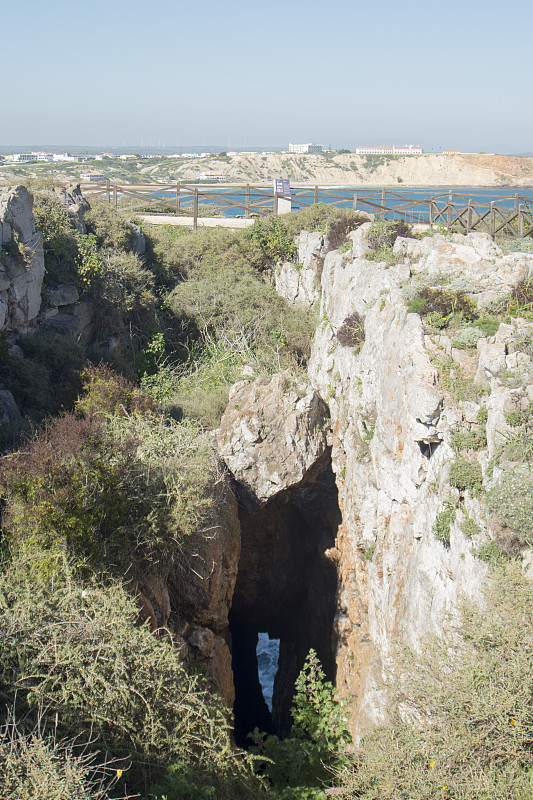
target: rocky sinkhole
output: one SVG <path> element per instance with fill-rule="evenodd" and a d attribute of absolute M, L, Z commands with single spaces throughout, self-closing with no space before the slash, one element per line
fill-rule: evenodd
<path fill-rule="evenodd" d="M 333 633 L 336 593 L 336 566 L 326 555 L 333 546 L 340 519 L 337 490 L 330 460 L 313 482 L 277 494 L 256 510 L 241 504 L 239 511 L 242 541 L 238 574 L 230 617 L 233 671 L 235 687 L 235 740 L 240 747 L 249 744 L 245 736 L 255 728 L 283 736 L 290 730 L 290 708 L 296 679 L 310 648 L 316 649 L 328 679 L 335 681 L 335 662 Z M 280 640 L 279 667 L 275 678 L 272 714 L 266 705 L 259 680 L 256 649 L 259 631 Z"/>

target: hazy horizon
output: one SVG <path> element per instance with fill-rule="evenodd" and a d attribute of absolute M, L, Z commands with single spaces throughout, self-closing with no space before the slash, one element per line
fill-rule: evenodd
<path fill-rule="evenodd" d="M 32 143 L 69 142 L 71 147 L 125 148 L 184 149 L 195 147 L 287 149 L 289 142 L 315 142 L 335 149 L 377 144 L 415 144 L 427 151 L 443 149 L 510 154 L 533 150 L 533 107 L 526 100 L 523 87 L 531 71 L 530 42 L 531 2 L 517 0 L 507 16 L 495 1 L 465 3 L 452 0 L 442 9 L 414 0 L 401 4 L 386 0 L 375 10 L 368 4 L 338 1 L 325 6 L 313 0 L 288 4 L 273 0 L 266 9 L 237 0 L 226 6 L 207 0 L 194 8 L 186 3 L 158 0 L 148 8 L 140 0 L 111 4 L 96 0 L 89 8 L 57 0 L 52 6 L 28 0 L 23 12 L 12 4 L 3 11 L 3 57 L 13 68 L 0 131 L 0 147 L 29 147 Z"/>

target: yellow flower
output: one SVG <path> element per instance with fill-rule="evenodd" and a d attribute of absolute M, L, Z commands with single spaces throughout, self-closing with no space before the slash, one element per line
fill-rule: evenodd
<path fill-rule="evenodd" d="M 121 769 L 117 769 L 116 772 L 117 779 L 118 779 L 122 776 L 123 772 Z"/>
<path fill-rule="evenodd" d="M 431 761 L 429 765 L 432 769 L 433 768 L 436 766 L 436 762 L 435 761 Z"/>
<path fill-rule="evenodd" d="M 445 785 L 442 787 L 443 789 L 444 792 L 447 788 L 447 785 Z"/>
<path fill-rule="evenodd" d="M 517 720 L 511 719 L 510 721 L 511 725 L 515 725 L 517 724 L 516 721 Z"/>

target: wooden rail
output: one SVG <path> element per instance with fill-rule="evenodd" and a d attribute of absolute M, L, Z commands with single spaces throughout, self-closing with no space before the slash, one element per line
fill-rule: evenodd
<path fill-rule="evenodd" d="M 163 213 L 191 217 L 195 229 L 198 225 L 198 217 L 210 207 L 216 206 L 213 215 L 250 217 L 277 213 L 280 198 L 290 199 L 294 211 L 321 202 L 368 212 L 384 219 L 404 219 L 410 222 L 424 222 L 462 233 L 477 231 L 512 238 L 533 236 L 533 199 L 516 194 L 502 197 L 490 193 L 471 196 L 451 191 L 427 197 L 413 197 L 417 190 L 402 193 L 383 189 L 364 189 L 353 193 L 338 187 L 312 186 L 297 186 L 292 189 L 290 197 L 278 194 L 261 184 L 208 184 L 192 185 L 179 182 L 166 184 L 126 185 L 113 184 L 109 181 L 104 184 L 84 184 L 81 190 L 86 194 L 103 197 L 120 209 Z"/>

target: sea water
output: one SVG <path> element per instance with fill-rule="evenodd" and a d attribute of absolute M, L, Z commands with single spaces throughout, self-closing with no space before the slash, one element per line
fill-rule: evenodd
<path fill-rule="evenodd" d="M 272 712 L 272 702 L 274 679 L 278 668 L 279 650 L 279 639 L 270 639 L 267 633 L 258 633 L 258 642 L 256 650 L 257 654 L 259 680 L 261 684 L 265 701 Z"/>
<path fill-rule="evenodd" d="M 533 189 L 529 187 L 503 187 L 499 188 L 473 187 L 385 187 L 387 208 L 392 210 L 385 217 L 392 220 L 396 215 L 393 210 L 397 206 L 400 210 L 408 202 L 418 202 L 419 205 L 398 214 L 411 222 L 427 222 L 429 218 L 429 210 L 426 201 L 430 198 L 435 198 L 435 209 L 441 212 L 448 202 L 449 192 L 453 192 L 453 202 L 457 207 L 466 206 L 469 199 L 479 210 L 487 210 L 493 200 L 500 209 L 512 210 L 515 203 L 515 195 L 519 194 L 519 202 L 531 208 L 533 204 Z M 361 210 L 379 214 L 381 187 L 318 187 L 318 202 L 329 204 L 348 209 L 352 208 L 354 193 L 358 196 L 357 206 Z M 243 216 L 247 193 L 240 187 L 206 187 L 199 184 L 200 205 L 207 204 L 219 207 L 219 213 L 226 217 Z M 261 190 L 251 187 L 249 191 L 249 198 L 252 208 L 259 211 L 263 208 L 273 209 L 272 190 L 267 188 Z M 293 192 L 293 211 L 311 205 L 314 201 L 314 189 L 302 190 L 296 188 Z M 182 195 L 182 212 L 187 211 L 192 213 L 192 191 Z M 153 193 L 155 197 L 163 197 L 174 200 L 174 190 Z"/>

